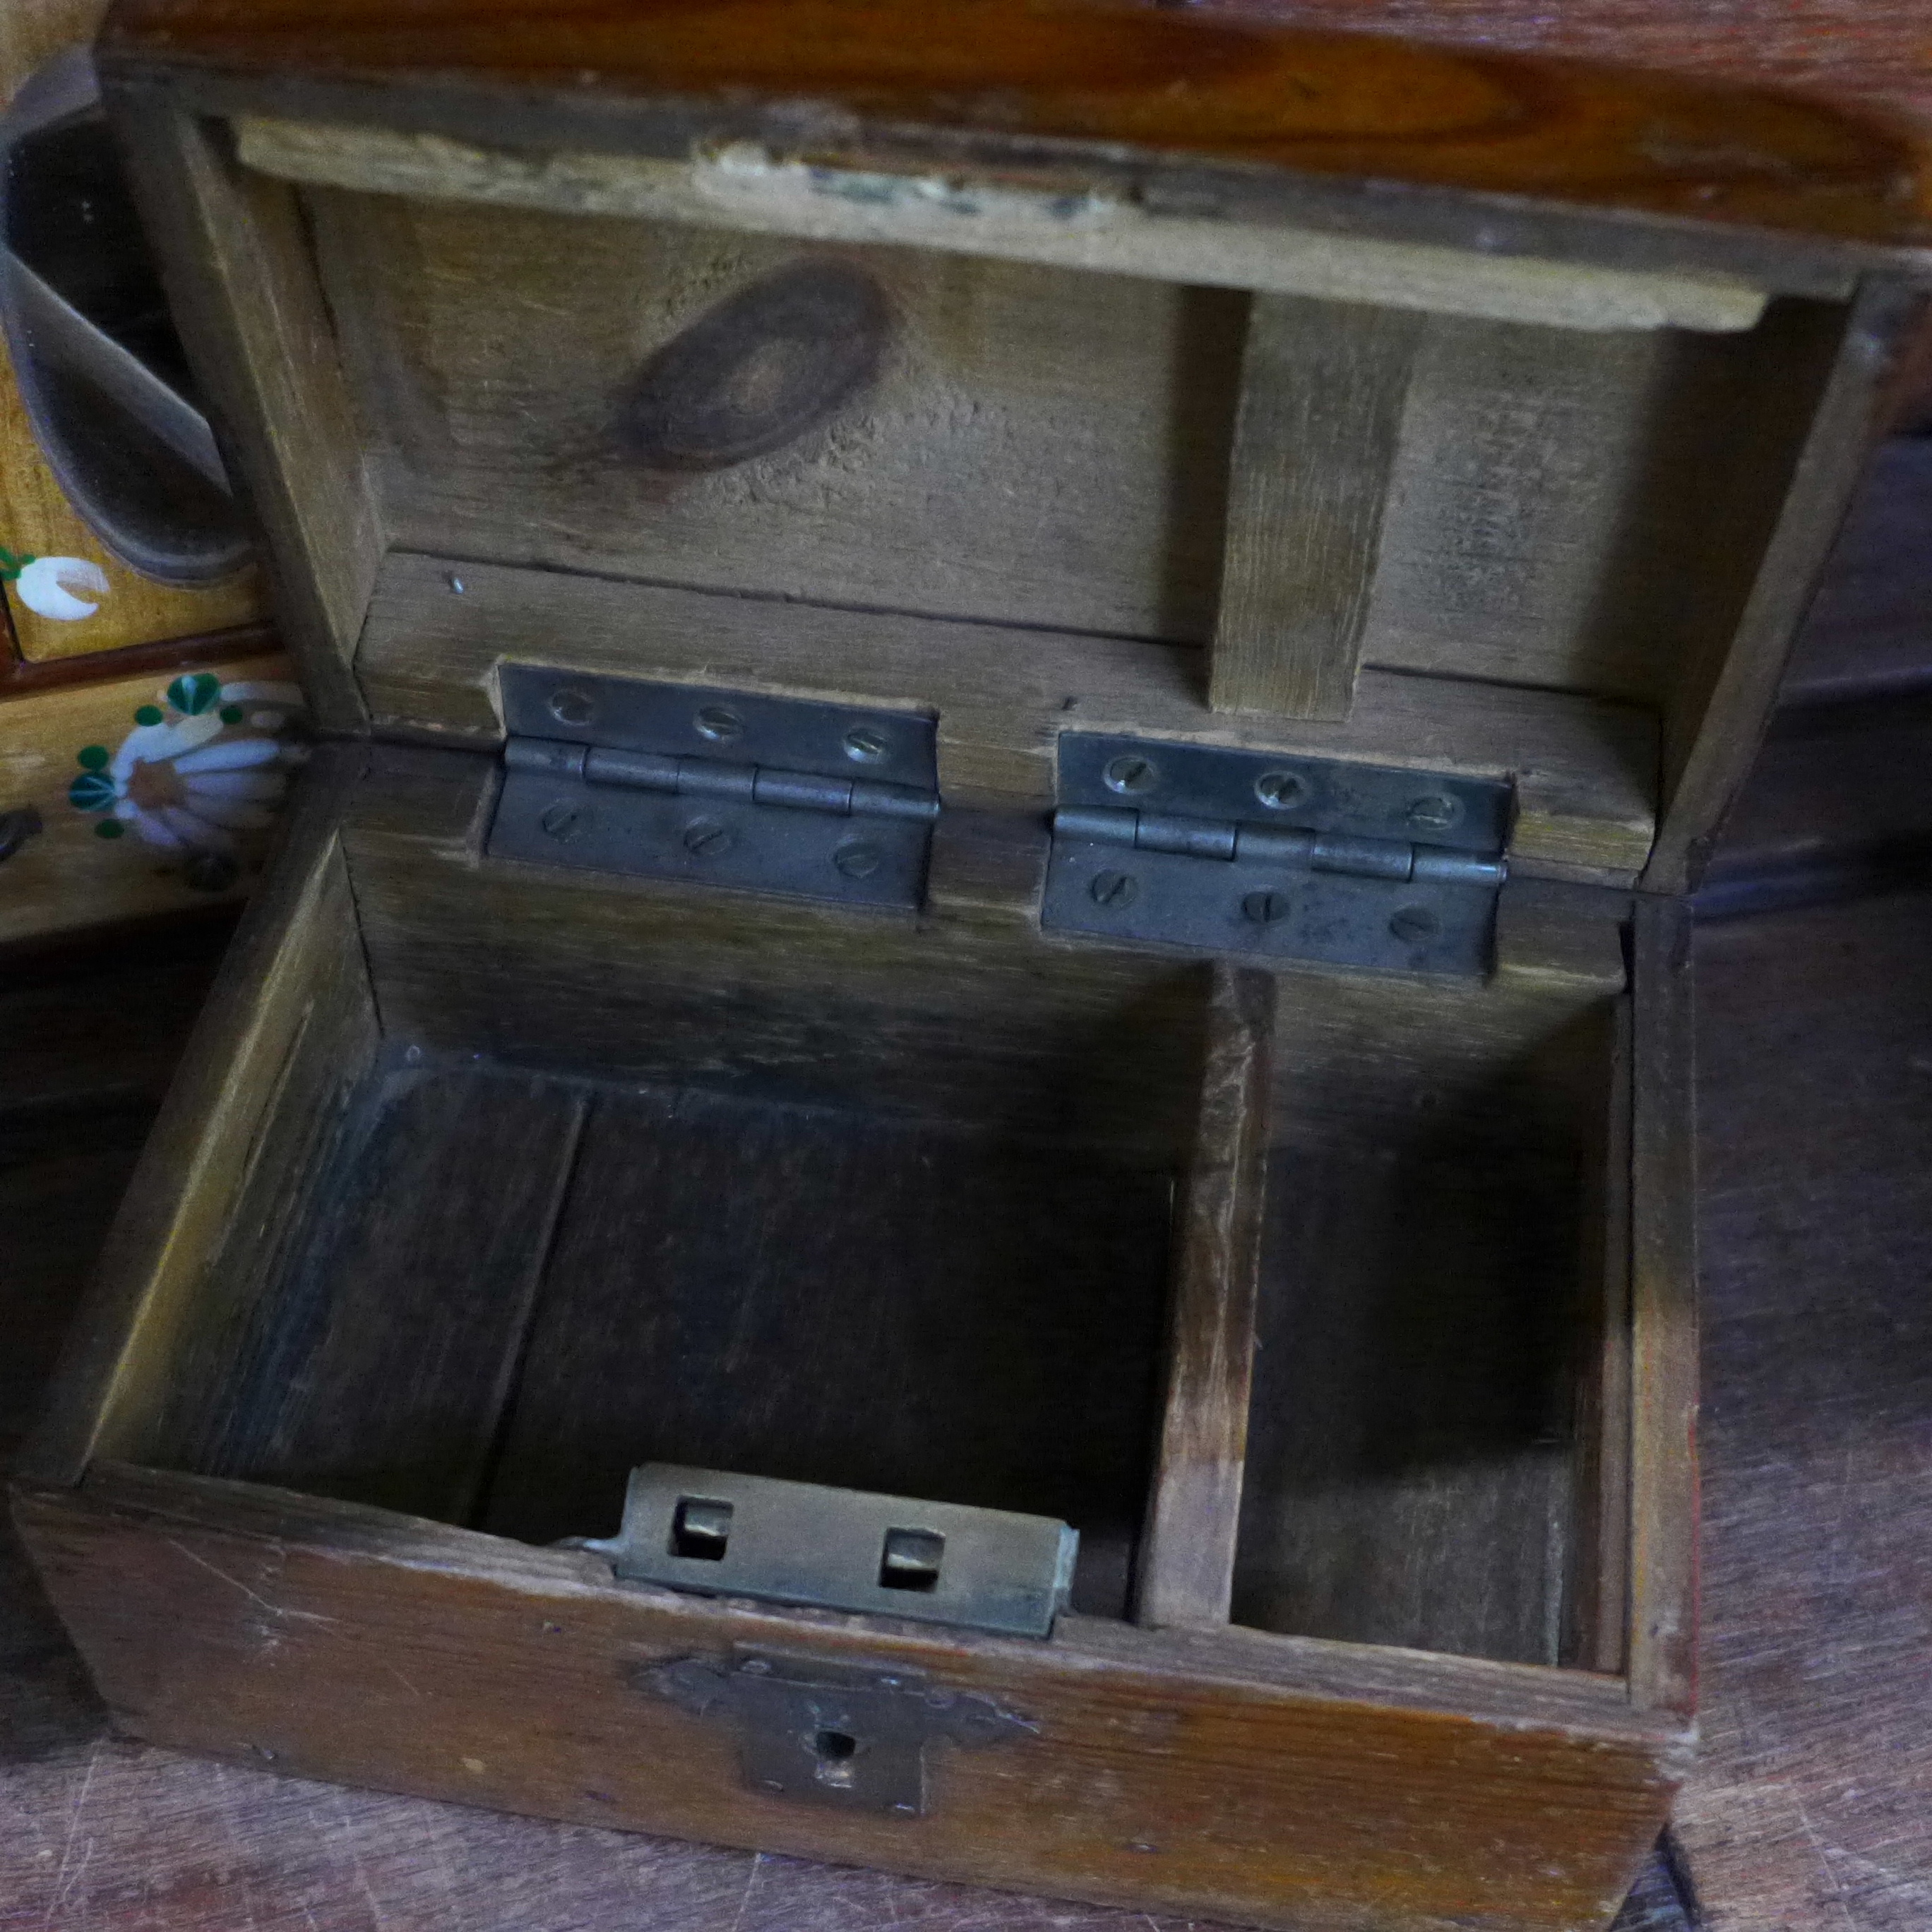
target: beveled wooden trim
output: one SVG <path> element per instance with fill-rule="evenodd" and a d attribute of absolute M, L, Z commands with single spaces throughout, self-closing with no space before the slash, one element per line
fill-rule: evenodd
<path fill-rule="evenodd" d="M 1631 1699 L 1637 1707 L 1690 1716 L 1696 1706 L 1698 1489 L 1696 1436 L 1699 1382 L 1694 1000 L 1690 912 L 1682 902 L 1640 895 L 1636 904 L 1634 934 L 1630 1425 L 1630 1623 L 1628 1670 Z"/>
<path fill-rule="evenodd" d="M 1135 1617 L 1150 1626 L 1226 1624 L 1229 1614 L 1248 1427 L 1263 1226 L 1276 981 L 1266 973 L 1216 963 L 1207 1013 L 1208 1041 L 1196 1142 L 1179 1215 L 1161 1429 L 1136 1574 Z"/>
<path fill-rule="evenodd" d="M 1389 486 L 1421 322 L 1414 314 L 1259 293 L 1252 298 L 1232 452 L 1220 608 L 1211 653 L 1210 702 L 1214 709 L 1334 720 L 1346 718 L 1352 706 Z"/>
<path fill-rule="evenodd" d="M 284 823 L 282 846 L 245 911 L 109 1233 L 89 1290 L 73 1322 L 43 1418 L 16 1466 L 35 1480 L 76 1484 L 91 1460 L 138 1431 L 163 1400 L 173 1365 L 172 1338 L 189 1318 L 196 1291 L 226 1232 L 228 1214 L 248 1176 L 250 1150 L 277 1095 L 278 1078 L 316 1004 L 320 978 L 338 965 L 341 937 L 353 937 L 354 909 L 337 836 L 343 796 L 365 756 L 361 747 L 322 746 L 297 787 Z"/>
<path fill-rule="evenodd" d="M 104 96 L 130 158 L 130 175 L 163 268 L 171 308 L 220 436 L 239 497 L 263 532 L 258 549 L 274 591 L 277 614 L 321 728 L 342 732 L 366 729 L 366 714 L 350 668 L 385 544 L 376 501 L 364 474 L 362 440 L 293 190 L 234 166 L 214 125 L 151 94 L 119 94 L 110 86 Z"/>

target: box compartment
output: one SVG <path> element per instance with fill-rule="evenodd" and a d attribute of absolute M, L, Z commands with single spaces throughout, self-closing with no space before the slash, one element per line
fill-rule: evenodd
<path fill-rule="evenodd" d="M 1528 1663 L 1595 1665 L 1595 1553 L 1628 1536 L 1628 1516 L 1598 1520 L 1598 1472 L 1627 1468 L 1628 1302 L 1604 1286 L 1627 1137 L 1611 1130 L 1624 1000 L 1600 980 L 1510 974 L 1466 986 L 1236 970 L 959 920 L 922 923 L 482 859 L 479 758 L 400 754 L 349 799 L 338 950 L 367 962 L 368 1011 L 355 1054 L 313 1025 L 296 1042 L 278 1092 L 236 1213 L 178 1334 L 164 1395 L 129 1460 L 355 1501 L 538 1544 L 614 1532 L 628 1470 L 653 1460 L 1061 1516 L 1082 1533 L 1076 1610 L 1147 1623 L 1220 1624 Z M 1224 1484 L 1199 1490 L 1199 1432 L 1226 1426 Z M 1606 1352 L 1624 1363 L 1621 1399 L 1598 1400 Z M 1205 1564 L 1204 1597 L 1173 1596 L 1173 1577 Z M 400 810 L 440 796 L 448 828 Z M 1200 1353 L 1202 1319 L 1224 1328 L 1226 1346 Z M 1235 1239 L 1203 1240 L 1204 1223 L 1225 1213 Z"/>

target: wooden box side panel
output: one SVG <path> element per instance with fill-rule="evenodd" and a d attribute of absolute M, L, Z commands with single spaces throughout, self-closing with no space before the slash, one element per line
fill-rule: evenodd
<path fill-rule="evenodd" d="M 226 1250 L 232 1273 L 248 1274 L 250 1237 L 266 1240 L 300 1188 L 299 1150 L 306 1121 L 338 1085 L 355 1077 L 374 1049 L 378 1027 L 344 860 L 336 837 L 342 796 L 362 762 L 362 752 L 345 747 L 322 751 L 298 788 L 281 850 L 245 917 L 194 1032 L 108 1238 L 90 1293 L 74 1323 L 44 1423 L 26 1450 L 21 1467 L 51 1480 L 74 1482 L 98 1455 L 142 1452 L 182 1376 L 182 1353 L 208 1320 L 209 1286 Z"/>
<path fill-rule="evenodd" d="M 21 1492 L 15 1508 L 43 1575 L 121 1722 L 143 1736 L 290 1772 L 471 1803 L 1164 1911 L 1339 1932 L 1436 1932 L 1448 1922 L 1494 1932 L 1558 1932 L 1607 1922 L 1664 1813 L 1677 1770 L 1672 1732 L 1632 1718 L 1614 1685 L 1563 1684 L 1534 1714 L 1521 1685 L 1546 1674 L 1408 1659 L 1438 1695 L 1376 1701 L 1300 1690 L 1213 1644 L 1072 1618 L 1048 1645 L 912 1630 L 850 1618 L 764 1612 L 610 1584 L 593 1557 L 520 1546 L 362 1508 L 112 1466 L 97 1471 L 82 1492 Z M 1031 1736 L 986 1749 L 931 1748 L 927 1816 L 908 1820 L 762 1797 L 742 1786 L 729 1725 L 686 1714 L 651 1691 L 651 1671 L 678 1658 L 722 1658 L 736 1641 L 826 1661 L 855 1656 L 987 1696 L 1029 1720 Z M 1439 1697 L 1452 1683 L 1472 1708 Z"/>

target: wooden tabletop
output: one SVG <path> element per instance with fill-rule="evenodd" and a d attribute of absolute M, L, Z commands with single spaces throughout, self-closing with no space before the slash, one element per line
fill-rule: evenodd
<path fill-rule="evenodd" d="M 1705 1310 L 1705 1750 L 1678 1817 L 1684 1858 L 1715 1932 L 1923 1932 L 1932 1906 L 1932 889 L 1706 921 L 1699 928 Z M 625 1927 L 644 1932 L 1182 1932 L 1178 1923 L 338 1790 L 197 1760 L 114 1738 L 10 1539 L 0 1538 L 0 1924 L 168 1932 L 546 1931 Z M 131 941 L 82 973 L 63 963 L 0 999 L 0 1447 L 22 1430 L 62 1320 L 207 978 L 219 930 L 164 948 Z M 1801 680 L 1843 698 L 1862 676 L 1894 705 L 1890 755 L 1932 764 L 1932 722 L 1912 723 L 1910 639 L 1891 632 L 1874 647 L 1874 610 L 1913 625 L 1932 664 L 1932 606 L 1886 597 L 1880 524 L 1924 535 L 1897 505 L 1932 469 L 1930 445 L 1894 448 L 1841 556 L 1838 585 L 1801 664 Z M 1793 785 L 1836 789 L 1862 757 L 1856 705 L 1834 755 L 1763 764 L 1739 838 L 1803 815 Z M 1682 1924 L 1663 1876 L 1653 1872 L 1624 1932 Z"/>

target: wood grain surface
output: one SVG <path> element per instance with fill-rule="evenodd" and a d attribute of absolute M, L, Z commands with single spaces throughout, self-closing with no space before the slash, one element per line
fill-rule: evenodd
<path fill-rule="evenodd" d="M 511 87 L 561 81 L 580 91 L 681 100 L 687 120 L 711 134 L 758 134 L 768 122 L 738 90 L 761 88 L 793 104 L 769 124 L 812 140 L 910 124 L 1069 144 L 1132 143 L 1171 154 L 1513 192 L 1889 241 L 1921 242 L 1928 232 L 1922 135 L 1837 106 L 1737 88 L 1750 68 L 1737 61 L 1722 85 L 1656 73 L 1598 71 L 1499 52 L 1334 34 L 1217 10 L 989 0 L 940 10 L 856 0 L 660 0 L 647 8 L 584 0 L 562 7 L 425 0 L 401 17 L 370 0 L 124 0 L 107 33 L 112 56 L 367 82 L 431 73 Z"/>

